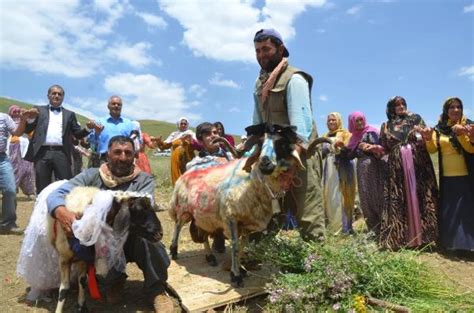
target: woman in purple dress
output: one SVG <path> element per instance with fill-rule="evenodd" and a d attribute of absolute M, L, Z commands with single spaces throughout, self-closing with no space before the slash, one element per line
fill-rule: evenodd
<path fill-rule="evenodd" d="M 351 137 L 347 146 L 353 155 L 358 158 L 356 169 L 360 205 L 369 231 L 372 231 L 375 235 L 379 235 L 380 225 L 380 216 L 383 205 L 383 187 L 386 162 L 381 159 L 384 153 L 384 148 L 380 145 L 379 134 L 379 130 L 367 124 L 365 116 L 362 112 L 354 112 L 349 115 L 349 130 Z"/>
<path fill-rule="evenodd" d="M 26 153 L 27 148 L 28 144 L 28 138 L 22 137 L 12 136 L 10 140 L 9 155 L 12 165 L 16 182 L 16 187 L 21 189 L 23 193 L 29 197 L 35 194 L 35 173 L 33 163 L 25 160 L 22 157 L 22 151 Z M 21 108 L 15 105 L 11 105 L 9 109 L 8 113 L 17 124 L 18 124 L 20 120 Z"/>

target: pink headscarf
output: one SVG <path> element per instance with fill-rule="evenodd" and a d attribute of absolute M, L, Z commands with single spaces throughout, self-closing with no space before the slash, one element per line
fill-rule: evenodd
<path fill-rule="evenodd" d="M 364 134 L 371 131 L 376 133 L 377 135 L 379 134 L 379 130 L 367 124 L 365 116 L 362 112 L 358 111 L 351 113 L 348 118 L 349 130 L 349 131 L 352 135 L 348 144 L 348 149 L 353 150 L 357 147 L 361 140 Z M 362 130 L 357 130 L 357 126 L 356 121 L 358 118 L 362 118 L 365 126 Z"/>

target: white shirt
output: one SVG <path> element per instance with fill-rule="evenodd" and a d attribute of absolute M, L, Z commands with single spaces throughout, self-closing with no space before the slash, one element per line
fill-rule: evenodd
<path fill-rule="evenodd" d="M 49 123 L 48 127 L 45 141 L 44 145 L 57 145 L 62 146 L 63 142 L 62 141 L 63 125 L 62 114 L 63 116 L 62 108 L 59 112 L 50 110 L 49 115 Z"/>

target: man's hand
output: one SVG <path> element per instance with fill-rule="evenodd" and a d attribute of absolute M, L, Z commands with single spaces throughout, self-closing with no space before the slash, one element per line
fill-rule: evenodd
<path fill-rule="evenodd" d="M 93 129 L 98 136 L 104 128 L 104 126 L 97 122 L 93 120 L 89 120 L 86 124 L 87 128 L 89 129 Z"/>
<path fill-rule="evenodd" d="M 22 109 L 21 112 L 21 118 L 24 119 L 34 119 L 38 116 L 39 112 L 38 109 L 34 108 L 28 110 Z"/>
<path fill-rule="evenodd" d="M 55 209 L 54 214 L 56 219 L 60 224 L 67 237 L 72 237 L 72 224 L 76 219 L 76 215 L 72 212 L 71 212 L 64 206 L 59 206 Z"/>

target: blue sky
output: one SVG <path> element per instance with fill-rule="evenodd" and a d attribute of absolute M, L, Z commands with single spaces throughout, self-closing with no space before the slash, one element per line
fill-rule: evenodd
<path fill-rule="evenodd" d="M 457 0 L 368 0 L 364 1 L 308 0 L 220 0 L 139 0 L 68 1 L 58 0 L 1 0 L 0 8 L 0 95 L 37 104 L 47 104 L 46 91 L 51 84 L 61 84 L 66 90 L 64 105 L 92 118 L 107 115 L 107 98 L 115 93 L 124 99 L 123 115 L 133 119 L 152 119 L 174 122 L 181 116 L 189 117 L 193 126 L 203 121 L 223 121 L 227 132 L 240 135 L 251 122 L 253 107 L 252 91 L 259 69 L 255 57 L 252 39 L 258 29 L 272 27 L 280 31 L 290 54 L 290 64 L 305 70 L 316 79 L 312 94 L 314 115 L 320 134 L 326 131 L 325 119 L 330 111 L 342 112 L 346 125 L 349 112 L 360 110 L 366 113 L 369 123 L 378 125 L 385 120 L 385 105 L 391 96 L 400 95 L 406 98 L 409 110 L 419 113 L 430 126 L 436 122 L 444 99 L 455 95 L 463 99 L 466 116 L 474 119 L 474 2 Z"/>

